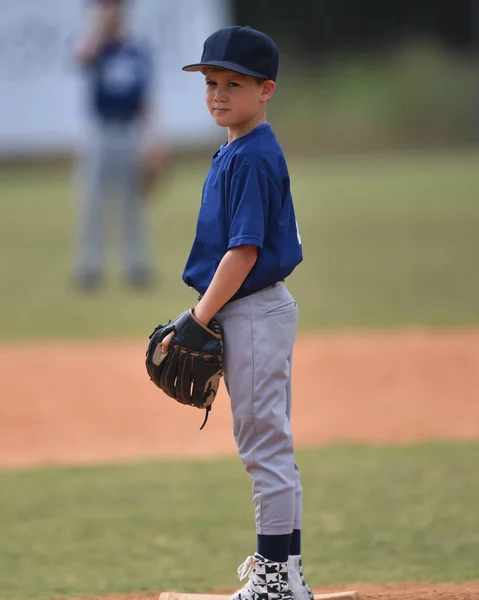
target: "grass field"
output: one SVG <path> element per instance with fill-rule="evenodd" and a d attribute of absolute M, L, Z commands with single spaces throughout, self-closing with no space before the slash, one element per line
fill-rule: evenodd
<path fill-rule="evenodd" d="M 172 589 L 195 592 L 235 588 L 237 564 L 254 550 L 253 508 L 250 497 L 250 483 L 237 459 L 206 462 L 186 462 L 8 472 L 0 473 L 0 597 L 4 600 L 82 595 L 87 596 Z M 479 516 L 477 511 L 479 451 L 478 444 L 436 445 L 401 448 L 332 447 L 300 452 L 297 459 L 302 470 L 305 495 L 304 545 L 306 575 L 313 586 L 358 582 L 425 581 L 457 581 L 477 578 L 477 557 L 479 553 Z"/>
<path fill-rule="evenodd" d="M 299 303 L 301 328 L 375 327 L 422 324 L 444 326 L 463 325 L 479 321 L 479 279 L 475 260 L 479 253 L 479 154 L 437 155 L 414 155 L 365 158 L 290 160 L 293 189 L 306 259 L 288 281 Z M 3 285 L 0 300 L 0 339 L 136 336 L 148 333 L 152 324 L 176 315 L 182 307 L 192 305 L 197 298 L 181 281 L 181 272 L 191 244 L 203 178 L 208 167 L 208 160 L 178 165 L 163 196 L 156 195 L 150 209 L 155 261 L 161 277 L 156 291 L 140 294 L 123 288 L 116 275 L 99 294 L 88 297 L 78 294 L 69 283 L 74 218 L 73 193 L 69 172 L 59 169 L 3 169 L 0 180 L 0 279 Z M 109 248 L 110 258 L 119 253 Z"/>

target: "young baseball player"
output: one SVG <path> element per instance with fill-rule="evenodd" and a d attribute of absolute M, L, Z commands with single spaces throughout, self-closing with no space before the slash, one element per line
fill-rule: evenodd
<path fill-rule="evenodd" d="M 91 18 L 75 49 L 75 58 L 84 69 L 87 79 L 89 129 L 87 146 L 81 157 L 79 173 L 82 187 L 79 202 L 79 224 L 74 277 L 80 289 L 91 290 L 100 284 L 104 275 L 104 243 L 106 224 L 106 201 L 111 197 L 122 217 L 124 275 L 132 285 L 141 286 L 148 284 L 152 276 L 147 249 L 147 237 L 142 190 L 143 167 L 153 146 L 148 138 L 149 114 L 149 91 L 151 83 L 151 57 L 145 45 L 137 41 L 127 30 L 126 0 L 91 0 Z"/>
<path fill-rule="evenodd" d="M 263 33 L 248 27 L 233 26 L 216 31 L 205 41 L 201 62 L 183 67 L 187 71 L 201 71 L 205 77 L 207 106 L 217 125 L 227 128 L 227 141 L 215 154 L 205 182 L 195 238 L 183 275 L 185 283 L 199 292 L 200 300 L 194 310 L 197 319 L 206 325 L 215 315 L 224 332 L 224 376 L 231 403 L 234 433 L 240 456 L 253 483 L 258 550 L 238 568 L 240 580 L 249 575 L 247 584 L 231 597 L 236 600 L 310 600 L 313 594 L 303 578 L 301 562 L 302 489 L 295 459 L 290 421 L 292 356 L 298 321 L 297 305 L 283 282 L 302 260 L 302 248 L 291 195 L 288 171 L 283 152 L 266 118 L 266 105 L 274 94 L 280 52 L 273 41 Z M 162 349 L 167 351 L 172 334 L 163 340 Z"/>

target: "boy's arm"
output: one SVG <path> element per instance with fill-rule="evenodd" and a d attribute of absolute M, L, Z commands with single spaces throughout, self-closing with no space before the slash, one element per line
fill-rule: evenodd
<path fill-rule="evenodd" d="M 224 255 L 207 290 L 195 308 L 194 312 L 197 319 L 204 324 L 207 324 L 216 314 L 234 295 L 239 289 L 256 262 L 258 256 L 259 248 L 252 245 L 243 245 L 231 249 Z M 167 352 L 171 338 L 175 334 L 172 331 L 162 342 L 162 351 Z"/>
<path fill-rule="evenodd" d="M 206 325 L 216 314 L 234 295 L 239 289 L 256 262 L 258 254 L 259 248 L 252 245 L 244 245 L 230 249 L 223 257 L 207 290 L 194 310 L 196 318 Z"/>

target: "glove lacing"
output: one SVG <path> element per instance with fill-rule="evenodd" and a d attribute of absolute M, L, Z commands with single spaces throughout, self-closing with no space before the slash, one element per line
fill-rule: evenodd
<path fill-rule="evenodd" d="M 210 405 L 205 409 L 206 411 L 205 417 L 203 423 L 200 428 L 200 431 L 204 428 L 208 420 L 209 414 L 211 410 L 211 405 Z"/>

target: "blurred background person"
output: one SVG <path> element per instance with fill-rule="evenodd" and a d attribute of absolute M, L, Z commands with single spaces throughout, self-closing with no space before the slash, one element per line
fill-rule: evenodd
<path fill-rule="evenodd" d="M 166 155 L 156 141 L 149 138 L 151 122 L 151 107 L 149 97 L 152 75 L 152 58 L 147 46 L 129 33 L 127 13 L 129 3 L 125 0 L 92 0 L 85 30 L 78 40 L 75 49 L 75 61 L 84 69 L 87 87 L 87 114 L 89 122 L 88 137 L 79 157 L 79 188 L 76 250 L 74 270 L 74 281 L 81 290 L 94 290 L 102 283 L 105 273 L 105 254 L 109 201 L 113 201 L 112 209 L 121 216 L 123 276 L 128 283 L 136 287 L 145 287 L 153 283 L 153 271 L 150 261 L 144 200 L 155 177 L 163 167 Z"/>

